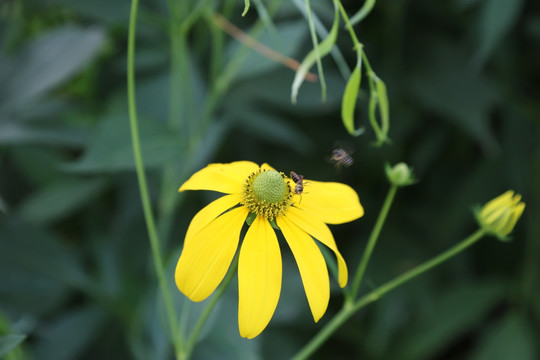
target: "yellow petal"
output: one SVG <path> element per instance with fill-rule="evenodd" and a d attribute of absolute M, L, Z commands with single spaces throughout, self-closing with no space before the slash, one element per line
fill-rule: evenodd
<path fill-rule="evenodd" d="M 481 217 L 486 217 L 501 208 L 507 207 L 512 202 L 512 198 L 514 195 L 514 193 L 511 189 L 501 195 L 491 200 L 482 207 Z"/>
<path fill-rule="evenodd" d="M 237 204 L 242 200 L 240 196 L 236 195 L 226 195 L 212 202 L 205 207 L 196 214 L 191 221 L 187 231 L 184 243 L 189 242 L 196 233 L 202 229 L 221 214 L 227 210 L 233 207 Z"/>
<path fill-rule="evenodd" d="M 281 287 L 282 273 L 281 253 L 275 232 L 265 218 L 258 215 L 247 232 L 240 251 L 238 274 L 239 288 L 239 311 L 238 316 L 240 336 L 251 339 L 260 334 L 267 325 L 273 315 L 279 299 Z"/>
<path fill-rule="evenodd" d="M 304 192 L 301 198 L 299 196 L 295 206 L 306 211 L 306 214 L 318 217 L 322 221 L 329 224 L 339 224 L 352 221 L 363 216 L 364 211 L 357 194 L 352 188 L 345 184 L 330 182 L 321 182 L 310 180 L 305 180 L 304 188 Z"/>
<path fill-rule="evenodd" d="M 175 277 L 177 286 L 181 292 L 193 301 L 202 301 L 212 293 L 222 280 L 226 273 L 237 249 L 239 240 L 239 234 L 248 212 L 247 208 L 239 207 L 224 214 L 214 220 L 196 234 L 185 244 L 176 268 Z"/>
<path fill-rule="evenodd" d="M 239 161 L 225 164 L 221 163 L 210 164 L 194 174 L 180 187 L 179 191 L 192 190 L 207 190 L 216 191 L 229 194 L 240 194 L 246 179 L 251 173 L 260 169 L 258 165 L 249 161 Z"/>
<path fill-rule="evenodd" d="M 337 248 L 333 235 L 327 225 L 320 220 L 307 214 L 304 210 L 290 207 L 285 215 L 289 220 L 332 250 L 335 254 L 337 258 L 338 268 L 338 282 L 341 287 L 345 287 L 348 279 L 348 273 L 347 266 L 343 257 Z"/>
<path fill-rule="evenodd" d="M 315 321 L 316 322 L 323 316 L 327 308 L 330 296 L 329 279 L 328 272 L 324 258 L 314 240 L 304 231 L 284 216 L 277 216 L 276 221 L 289 245 L 297 263 L 310 308 Z"/>
<path fill-rule="evenodd" d="M 273 167 L 266 163 L 264 163 L 261 165 L 261 169 L 268 171 L 269 170 L 271 170 L 278 171 L 273 168 Z"/>

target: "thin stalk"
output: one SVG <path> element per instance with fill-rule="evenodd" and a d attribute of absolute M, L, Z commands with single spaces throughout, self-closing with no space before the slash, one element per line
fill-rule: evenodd
<path fill-rule="evenodd" d="M 392 185 L 389 190 L 376 222 L 372 231 L 360 262 L 353 280 L 352 290 L 348 299 L 351 303 L 355 299 L 357 295 L 370 258 L 388 214 L 398 188 L 396 185 Z"/>
<path fill-rule="evenodd" d="M 347 63 L 343 55 L 337 46 L 334 46 L 331 51 L 331 55 L 342 76 L 346 80 L 350 78 L 351 72 Z M 313 19 L 315 27 L 320 38 L 325 38 L 328 36 L 329 32 L 325 27 L 316 14 L 312 14 Z M 305 7 L 303 4 L 302 0 L 292 0 L 293 3 L 307 20 L 307 13 Z"/>
<path fill-rule="evenodd" d="M 131 7 L 129 24 L 127 58 L 127 79 L 128 97 L 129 117 L 133 150 L 140 193 L 144 214 L 155 267 L 161 291 L 163 296 L 173 344 L 178 358 L 181 353 L 183 345 L 178 334 L 177 319 L 171 296 L 167 285 L 162 258 L 160 252 L 160 245 L 158 236 L 152 211 L 151 203 L 145 174 L 139 135 L 135 93 L 135 71 L 134 67 L 136 22 L 138 6 L 138 0 L 132 0 Z"/>
<path fill-rule="evenodd" d="M 363 44 L 359 41 L 357 36 L 353 28 L 345 9 L 339 0 L 336 0 L 337 2 L 343 19 L 346 24 L 346 27 L 348 31 L 355 48 L 356 50 L 361 49 L 362 53 L 363 61 L 368 75 L 370 79 L 376 73 L 374 73 L 365 53 L 363 50 Z M 370 85 L 371 87 L 371 82 Z"/>
<path fill-rule="evenodd" d="M 367 305 L 378 300 L 384 295 L 392 290 L 405 283 L 424 273 L 438 265 L 450 259 L 471 246 L 483 237 L 486 233 L 481 228 L 456 245 L 428 261 L 410 270 L 390 281 L 375 289 L 352 304 L 345 305 L 318 334 L 290 360 L 305 360 L 311 355 L 344 323 L 355 313 Z"/>
<path fill-rule="evenodd" d="M 220 103 L 221 99 L 233 81 L 235 76 L 241 67 L 244 61 L 249 54 L 250 47 L 244 46 L 238 49 L 226 66 L 217 76 L 209 94 L 207 96 L 201 117 L 200 124 L 200 132 L 205 131 L 215 110 Z M 264 29 L 264 25 L 261 20 L 258 20 L 249 33 L 251 37 L 256 39 Z M 268 12 L 271 17 L 275 15 L 283 0 L 273 0 L 268 6 Z M 207 13 L 208 21 L 213 23 L 212 14 Z M 222 15 L 227 18 L 226 13 L 225 8 Z M 223 36 L 223 32 L 219 30 L 220 36 Z M 228 1 L 224 4 L 227 5 Z"/>
<path fill-rule="evenodd" d="M 316 55 L 316 60 L 321 89 L 321 93 L 322 101 L 326 101 L 326 84 L 322 64 L 317 36 L 315 30 L 311 7 L 309 0 L 305 0 L 305 4 L 310 32 L 314 50 Z"/>
<path fill-rule="evenodd" d="M 187 342 L 186 351 L 186 360 L 188 359 L 192 352 L 201 331 L 209 316 L 220 298 L 228 287 L 236 272 L 238 265 L 238 260 L 239 256 L 237 254 L 226 276 L 221 285 L 215 294 L 211 299 L 203 311 L 196 324 Z"/>
<path fill-rule="evenodd" d="M 340 10 L 342 17 L 346 23 L 346 27 L 348 31 L 355 46 L 359 46 L 361 45 L 351 24 L 348 16 L 340 0 L 336 0 Z"/>
<path fill-rule="evenodd" d="M 372 10 L 375 5 L 376 1 L 377 0 L 366 0 L 363 5 L 361 9 L 351 18 L 351 23 L 353 26 L 357 24 L 363 20 Z"/>

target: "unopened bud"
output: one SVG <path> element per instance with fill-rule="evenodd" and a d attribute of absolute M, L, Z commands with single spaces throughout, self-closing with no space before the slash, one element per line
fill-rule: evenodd
<path fill-rule="evenodd" d="M 490 201 L 480 208 L 476 213 L 477 220 L 479 224 L 487 233 L 495 236 L 504 241 L 510 240 L 506 237 L 513 229 L 523 212 L 525 207 L 525 203 L 521 202 L 521 195 L 517 194 L 514 194 L 514 191 L 510 190 Z"/>
<path fill-rule="evenodd" d="M 393 166 L 393 167 L 388 164 L 385 165 L 385 169 L 387 177 L 391 184 L 400 187 L 407 186 L 412 184 L 416 182 L 416 180 L 412 172 L 412 168 L 411 170 L 406 163 L 401 162 Z"/>

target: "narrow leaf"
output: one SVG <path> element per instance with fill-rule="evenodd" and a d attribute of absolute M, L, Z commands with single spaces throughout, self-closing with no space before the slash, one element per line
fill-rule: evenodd
<path fill-rule="evenodd" d="M 333 25 L 327 37 L 318 45 L 317 49 L 313 49 L 309 52 L 300 65 L 297 71 L 292 85 L 291 98 L 292 104 L 296 103 L 299 89 L 304 80 L 307 73 L 317 60 L 317 53 L 322 58 L 330 52 L 334 45 L 337 39 L 339 24 L 339 15 L 337 5 L 335 8 L 335 13 Z"/>
<path fill-rule="evenodd" d="M 478 30 L 478 38 L 479 42 L 475 56 L 473 58 L 473 64 L 478 68 L 482 67 L 494 52 L 504 37 L 512 28 L 518 20 L 523 4 L 523 0 L 515 0 L 511 1 L 505 0 L 487 0 L 484 3 L 480 16 Z"/>
<path fill-rule="evenodd" d="M 250 1 L 248 0 L 243 1 L 245 2 L 245 6 L 243 11 L 242 16 L 245 16 L 246 15 L 248 11 L 250 6 Z"/>
<path fill-rule="evenodd" d="M 382 136 L 379 140 L 383 142 L 387 140 L 387 135 L 389 128 L 389 105 L 386 87 L 385 83 L 377 77 L 375 80 L 378 100 L 378 107 L 380 116 Z"/>
<path fill-rule="evenodd" d="M 358 59 L 357 64 L 347 83 L 343 96 L 341 113 L 343 124 L 351 136 L 358 136 L 364 132 L 364 128 L 355 129 L 354 124 L 354 116 L 361 80 L 361 71 L 362 63 L 361 50 L 358 50 Z"/>
<path fill-rule="evenodd" d="M 389 125 L 389 107 L 386 87 L 383 81 L 378 78 L 373 72 L 370 76 L 370 87 L 371 89 L 369 107 L 369 120 L 377 139 L 376 146 L 380 146 L 389 141 L 388 135 Z M 379 115 L 380 121 L 377 120 L 377 110 Z"/>
<path fill-rule="evenodd" d="M 9 353 L 22 343 L 26 337 L 26 335 L 21 335 L 17 334 L 15 335 L 11 335 L 1 336 L 0 339 L 0 357 L 2 357 L 8 354 Z"/>

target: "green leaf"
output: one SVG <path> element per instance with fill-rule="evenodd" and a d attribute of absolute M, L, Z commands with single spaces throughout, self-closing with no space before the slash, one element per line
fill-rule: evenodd
<path fill-rule="evenodd" d="M 60 243 L 58 239 L 40 229 L 10 218 L 3 218 L 0 224 L 0 292 L 2 299 L 2 305 L 8 305 L 17 310 L 34 314 L 41 314 L 57 307 L 64 301 L 69 293 L 70 288 L 86 288 L 90 284 L 79 260 L 71 250 Z"/>
<path fill-rule="evenodd" d="M 454 0 L 455 5 L 461 10 L 466 10 L 473 7 L 474 6 L 479 5 L 477 4 L 483 0 Z"/>
<path fill-rule="evenodd" d="M 248 0 L 244 0 L 245 5 L 244 8 L 243 13 L 242 11 L 242 16 L 245 16 L 247 13 L 250 7 L 250 1 Z"/>
<path fill-rule="evenodd" d="M 361 82 L 362 59 L 361 54 L 361 50 L 357 50 L 357 64 L 350 77 L 346 85 L 342 101 L 341 115 L 344 126 L 351 136 L 359 136 L 364 132 L 364 128 L 355 129 L 354 122 L 354 114 Z"/>
<path fill-rule="evenodd" d="M 8 207 L 6 203 L 0 195 L 0 212 L 3 212 L 5 215 L 8 211 Z"/>
<path fill-rule="evenodd" d="M 295 127 L 289 122 L 284 121 L 281 117 L 275 115 L 267 112 L 257 112 L 248 105 L 241 107 L 242 111 L 232 110 L 231 116 L 236 121 L 243 131 L 247 131 L 251 135 L 259 137 L 262 141 L 275 143 L 281 146 L 286 146 L 297 153 L 306 154 L 312 149 L 314 144 L 310 138 L 306 136 L 302 130 Z"/>
<path fill-rule="evenodd" d="M 115 172 L 135 169 L 132 146 L 127 117 L 125 114 L 117 114 L 106 117 L 99 127 L 82 158 L 74 163 L 64 165 L 64 170 L 81 173 L 102 172 Z M 161 166 L 171 161 L 178 160 L 183 152 L 181 136 L 172 131 L 162 122 L 139 118 L 139 126 L 140 138 L 145 167 L 152 167 Z"/>
<path fill-rule="evenodd" d="M 516 311 L 508 314 L 508 315 L 488 328 L 486 335 L 482 338 L 476 350 L 470 360 L 506 360 L 510 359 L 529 360 L 538 359 L 537 340 L 534 329 L 528 323 L 527 318 L 524 318 L 521 314 Z"/>
<path fill-rule="evenodd" d="M 127 24 L 129 17 L 129 2 L 104 0 L 81 1 L 63 0 L 49 0 L 47 4 L 51 7 L 57 7 L 72 14 L 78 18 L 84 18 L 94 20 L 98 22 L 105 23 L 112 27 L 116 24 L 123 25 Z"/>
<path fill-rule="evenodd" d="M 434 354 L 450 341 L 458 337 L 482 323 L 493 308 L 504 298 L 505 292 L 504 282 L 488 281 L 481 283 L 469 283 L 452 287 L 446 286 L 444 292 L 438 297 L 430 301 L 430 306 L 426 306 L 421 315 L 420 321 L 414 326 L 410 327 L 406 336 L 401 339 L 407 347 L 400 350 L 404 359 L 420 359 L 433 358 Z"/>
<path fill-rule="evenodd" d="M 332 49 L 337 39 L 339 24 L 339 14 L 337 6 L 335 6 L 334 23 L 327 37 L 318 45 L 317 49 L 312 49 L 304 59 L 297 70 L 292 86 L 291 95 L 291 99 L 292 103 L 296 103 L 299 89 L 305 79 L 305 77 L 310 68 L 314 65 L 317 60 L 317 54 L 321 59 L 328 54 Z"/>
<path fill-rule="evenodd" d="M 87 137 L 85 132 L 81 129 L 72 126 L 44 124 L 31 124 L 20 121 L 5 121 L 0 123 L 0 145 L 23 145 L 34 144 L 55 146 L 80 147 L 86 143 Z"/>
<path fill-rule="evenodd" d="M 18 215 L 32 223 L 49 223 L 71 214 L 97 197 L 100 192 L 105 189 L 106 183 L 103 179 L 70 179 L 62 181 L 56 181 L 49 186 L 26 198 L 22 204 L 18 209 Z"/>
<path fill-rule="evenodd" d="M 291 21 L 280 23 L 276 28 L 276 34 L 266 30 L 257 40 L 259 43 L 277 51 L 281 54 L 293 58 L 304 39 L 306 33 L 305 28 L 305 24 L 301 21 Z M 271 60 L 256 51 L 249 51 L 242 65 L 238 70 L 235 76 L 235 81 L 256 77 L 258 75 L 283 66 L 277 62 Z M 244 45 L 236 41 L 232 41 L 226 50 L 226 57 L 232 59 Z M 276 44 L 276 37 L 278 40 Z"/>
<path fill-rule="evenodd" d="M 510 30 L 516 22 L 523 5 L 523 0 L 485 0 L 480 15 L 478 31 L 479 46 L 473 59 L 473 62 L 476 67 L 481 67 L 489 58 L 493 53 L 503 38 Z"/>
<path fill-rule="evenodd" d="M 388 135 L 389 125 L 389 107 L 386 86 L 382 80 L 373 73 L 369 74 L 370 87 L 369 116 L 370 123 L 375 133 L 377 139 L 376 146 L 380 146 L 389 141 Z M 377 110 L 378 110 L 380 121 L 377 120 Z"/>
<path fill-rule="evenodd" d="M 387 135 L 389 130 L 389 105 L 386 87 L 385 83 L 379 78 L 375 76 L 375 80 L 377 95 L 377 102 L 380 118 L 380 132 L 377 137 L 378 144 L 380 145 L 388 141 Z"/>
<path fill-rule="evenodd" d="M 26 336 L 26 335 L 15 334 L 13 335 L 0 336 L 0 357 L 2 357 L 6 355 L 18 346 L 25 340 Z"/>
<path fill-rule="evenodd" d="M 103 309 L 90 305 L 86 306 L 76 310 L 65 313 L 47 324 L 41 324 L 40 326 L 43 330 L 35 346 L 35 354 L 37 359 L 46 359 L 65 360 L 78 358 L 84 354 L 86 348 L 90 345 L 94 338 L 99 332 L 99 330 L 104 324 L 106 317 Z"/>
<path fill-rule="evenodd" d="M 227 359 L 244 360 L 259 360 L 263 358 L 260 353 L 261 343 L 260 337 L 250 340 L 242 338 L 239 334 L 237 312 L 229 309 L 236 309 L 238 305 L 238 295 L 237 282 L 233 281 L 220 300 L 220 309 L 215 309 L 215 316 L 213 324 L 205 340 L 195 347 L 193 357 L 194 359 L 217 360 Z"/>
<path fill-rule="evenodd" d="M 420 104 L 455 126 L 461 129 L 478 142 L 486 153 L 495 154 L 499 147 L 489 125 L 489 113 L 497 101 L 498 96 L 491 81 L 465 66 L 467 59 L 461 55 L 463 51 L 453 45 L 446 44 L 443 42 L 427 57 L 420 62 L 417 71 L 413 72 L 407 81 L 412 95 L 417 98 Z"/>
<path fill-rule="evenodd" d="M 0 107 L 5 111 L 15 110 L 26 107 L 29 103 L 70 78 L 91 61 L 98 53 L 105 40 L 105 34 L 102 28 L 92 27 L 84 29 L 71 26 L 65 26 L 51 31 L 44 34 L 32 42 L 14 58 L 6 60 L 8 71 L 4 71 L 0 77 L 1 86 L 0 91 Z"/>

